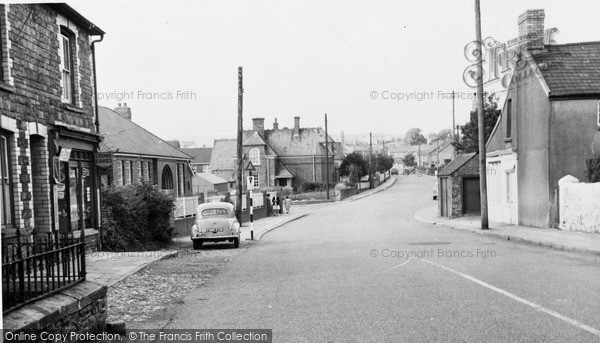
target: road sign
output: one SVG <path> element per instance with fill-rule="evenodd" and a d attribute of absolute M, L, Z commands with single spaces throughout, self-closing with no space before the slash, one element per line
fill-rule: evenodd
<path fill-rule="evenodd" d="M 247 176 L 247 189 L 250 190 L 254 190 L 254 176 Z"/>
<path fill-rule="evenodd" d="M 256 169 L 252 163 L 253 162 L 249 161 L 245 169 L 247 171 L 256 171 Z"/>

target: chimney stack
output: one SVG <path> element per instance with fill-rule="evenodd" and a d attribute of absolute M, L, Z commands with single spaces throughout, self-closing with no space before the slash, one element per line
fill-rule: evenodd
<path fill-rule="evenodd" d="M 534 9 L 532 10 L 528 10 L 518 17 L 519 38 L 524 40 L 524 42 L 519 48 L 519 50 L 527 50 L 530 54 L 542 52 L 544 49 L 544 22 L 545 16 L 544 9 Z"/>
<path fill-rule="evenodd" d="M 264 135 L 264 118 L 254 118 L 252 119 L 253 123 L 253 130 L 257 132 L 262 136 Z"/>
<path fill-rule="evenodd" d="M 120 103 L 118 103 L 118 107 L 113 110 L 123 117 L 129 120 L 131 120 L 132 116 L 131 110 L 128 106 L 127 108 L 127 103 L 123 103 L 123 105 Z"/>
<path fill-rule="evenodd" d="M 294 129 L 295 131 L 299 131 L 300 127 L 300 118 L 299 116 L 295 116 L 294 119 Z"/>
<path fill-rule="evenodd" d="M 273 124 L 273 130 L 277 130 L 279 129 L 278 125 L 277 118 L 275 118 Z"/>

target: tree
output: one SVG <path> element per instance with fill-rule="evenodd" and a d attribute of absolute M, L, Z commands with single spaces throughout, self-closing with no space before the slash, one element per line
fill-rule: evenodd
<path fill-rule="evenodd" d="M 460 139 L 455 145 L 457 150 L 462 153 L 479 152 L 478 135 L 478 119 L 477 111 L 470 111 L 470 121 L 463 126 L 460 127 L 461 134 Z M 485 127 L 485 141 L 487 142 L 499 117 L 501 112 L 498 108 L 497 102 L 495 100 L 495 94 L 491 93 L 487 98 L 484 105 Z"/>
<path fill-rule="evenodd" d="M 389 170 L 393 167 L 394 161 L 393 157 L 380 154 L 377 154 L 374 159 L 374 165 L 373 169 L 377 172 L 383 173 L 388 171 Z"/>
<path fill-rule="evenodd" d="M 357 183 L 363 176 L 368 175 L 368 171 L 369 167 L 368 163 L 360 153 L 354 152 L 345 156 L 340 166 L 340 176 L 349 176 L 351 182 Z"/>
<path fill-rule="evenodd" d="M 408 130 L 405 136 L 404 140 L 407 145 L 418 145 L 425 144 L 427 143 L 427 139 L 423 136 L 422 131 L 421 129 L 417 128 L 413 128 L 409 130 Z"/>
<path fill-rule="evenodd" d="M 435 143 L 438 139 L 438 134 L 434 133 L 431 133 L 427 134 L 427 139 L 430 144 Z"/>
<path fill-rule="evenodd" d="M 453 135 L 453 131 L 450 129 L 442 129 L 437 135 L 437 139 L 440 143 L 445 145 L 446 144 L 452 142 L 454 138 Z"/>
<path fill-rule="evenodd" d="M 412 167 L 416 165 L 415 158 L 414 154 L 410 153 L 411 154 L 406 154 L 404 158 L 402 159 L 403 163 L 406 167 Z"/>

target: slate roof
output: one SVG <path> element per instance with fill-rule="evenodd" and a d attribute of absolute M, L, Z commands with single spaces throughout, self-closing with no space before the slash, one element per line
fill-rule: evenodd
<path fill-rule="evenodd" d="M 278 178 L 293 178 L 294 176 L 295 175 L 280 162 L 278 164 L 278 170 L 275 176 L 276 180 Z"/>
<path fill-rule="evenodd" d="M 100 152 L 114 152 L 144 155 L 161 157 L 176 158 L 183 160 L 190 160 L 191 157 L 145 129 L 131 121 L 123 117 L 111 109 L 104 107 L 99 107 L 100 133 L 104 138 L 100 145 Z"/>
<path fill-rule="evenodd" d="M 550 97 L 587 96 L 600 96 L 600 41 L 595 42 L 588 42 L 557 45 L 546 45 L 544 53 L 539 53 L 532 56 L 550 89 Z"/>
<path fill-rule="evenodd" d="M 470 153 L 466 154 L 461 154 L 457 156 L 441 170 L 438 174 L 438 176 L 448 176 L 452 174 L 459 169 L 475 156 L 478 155 L 475 153 Z"/>
<path fill-rule="evenodd" d="M 214 185 L 219 184 L 228 183 L 228 181 L 214 174 L 210 173 L 198 173 L 197 172 L 196 177 L 200 178 Z"/>
<path fill-rule="evenodd" d="M 235 169 L 235 164 L 234 159 L 237 155 L 237 139 L 218 139 L 214 141 L 214 143 L 210 161 L 210 169 L 214 171 L 221 170 L 230 170 Z"/>
<path fill-rule="evenodd" d="M 191 162 L 193 164 L 209 164 L 211 160 L 212 148 L 185 148 L 180 150 L 189 155 L 193 158 Z"/>

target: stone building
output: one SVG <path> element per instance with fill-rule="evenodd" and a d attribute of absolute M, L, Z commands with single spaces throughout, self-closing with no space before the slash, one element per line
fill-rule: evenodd
<path fill-rule="evenodd" d="M 56 230 L 67 232 L 84 229 L 97 229 L 99 221 L 98 185 L 96 179 L 94 154 L 97 150 L 100 138 L 94 100 L 93 44 L 104 35 L 103 31 L 66 4 L 0 4 L 0 145 L 1 155 L 2 203 L 1 224 L 3 236 L 8 239 L 18 227 L 26 236 L 33 233 L 37 237 L 47 237 L 46 233 Z"/>
<path fill-rule="evenodd" d="M 192 195 L 192 180 L 193 174 L 189 164 L 191 157 L 132 121 L 132 111 L 126 104 L 120 104 L 114 110 L 104 107 L 99 107 L 99 115 L 101 123 L 100 132 L 104 137 L 99 149 L 104 156 L 103 163 L 97 167 L 102 186 L 122 186 L 145 181 L 151 182 L 164 192 L 175 197 L 183 197 Z"/>
<path fill-rule="evenodd" d="M 479 162 L 476 153 L 460 154 L 441 170 L 438 174 L 438 212 L 441 217 L 445 217 L 454 218 L 468 214 L 479 215 L 481 210 L 480 201 L 479 176 Z"/>
<path fill-rule="evenodd" d="M 300 128 L 300 117 L 295 116 L 293 128 L 280 128 L 276 118 L 271 129 L 265 129 L 264 118 L 253 118 L 253 130 L 245 130 L 243 134 L 243 152 L 245 157 L 244 166 L 251 162 L 255 170 L 253 171 L 255 187 L 284 186 L 299 187 L 302 183 L 309 182 L 323 183 L 326 179 L 325 132 L 322 128 Z M 210 171 L 229 181 L 235 181 L 237 166 L 236 139 L 226 139 L 224 140 L 215 140 L 211 157 Z M 337 182 L 339 178 L 339 166 L 343 157 L 341 153 L 341 145 L 328 136 L 329 148 L 329 182 Z M 246 176 L 250 172 L 244 171 Z"/>

